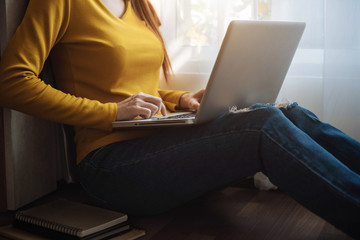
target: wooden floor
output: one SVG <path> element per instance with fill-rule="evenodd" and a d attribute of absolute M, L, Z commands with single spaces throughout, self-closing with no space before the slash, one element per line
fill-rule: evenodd
<path fill-rule="evenodd" d="M 242 181 L 224 189 L 209 194 L 165 214 L 153 217 L 138 217 L 130 216 L 131 224 L 135 227 L 145 229 L 146 235 L 140 240 L 263 240 L 345 240 L 352 239 L 347 236 L 301 206 L 280 191 L 260 191 L 253 188 L 250 181 Z M 60 184 L 58 191 L 33 203 L 35 205 L 61 197 L 83 202 L 89 201 L 78 184 Z M 0 220 L 0 225 L 11 224 L 13 212 L 1 213 Z"/>

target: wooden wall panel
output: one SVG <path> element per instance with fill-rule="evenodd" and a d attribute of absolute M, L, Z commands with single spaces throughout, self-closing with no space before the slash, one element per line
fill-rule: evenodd
<path fill-rule="evenodd" d="M 0 169 L 0 197 L 0 207 L 10 210 L 15 210 L 51 192 L 56 190 L 57 179 L 58 147 L 58 129 L 57 124 L 43 120 L 12 110 L 4 108 L 1 112 L 1 129 L 0 152 L 1 156 Z M 22 19 L 27 6 L 28 0 L 0 0 L 0 11 L 1 15 L 0 28 L 1 55 L 10 39 L 16 30 Z"/>
<path fill-rule="evenodd" d="M 0 108 L 0 211 L 5 211 L 7 208 L 7 203 L 6 184 L 5 165 L 5 158 L 4 139 L 4 131 L 3 126 L 4 128 L 3 121 L 3 110 L 4 109 Z"/>

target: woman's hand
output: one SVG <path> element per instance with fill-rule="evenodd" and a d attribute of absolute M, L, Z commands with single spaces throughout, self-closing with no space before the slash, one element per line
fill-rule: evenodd
<path fill-rule="evenodd" d="M 199 109 L 200 103 L 203 97 L 205 90 L 206 89 L 202 89 L 194 93 L 186 93 L 181 96 L 179 106 L 182 109 L 186 109 L 194 111 L 196 111 Z"/>
<path fill-rule="evenodd" d="M 164 117 L 166 114 L 166 108 L 161 99 L 161 98 L 140 92 L 126 99 L 121 102 L 117 103 L 117 115 L 116 120 L 129 120 L 139 116 L 146 119 L 150 118 L 156 114 L 161 113 Z"/>

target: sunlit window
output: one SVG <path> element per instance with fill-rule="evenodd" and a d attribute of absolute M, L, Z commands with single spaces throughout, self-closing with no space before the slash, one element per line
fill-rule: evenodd
<path fill-rule="evenodd" d="M 224 0 L 220 1 L 208 0 L 177 0 L 177 38 L 183 45 L 194 46 L 207 46 L 217 44 L 222 37 L 226 28 L 231 20 L 236 19 L 259 19 L 263 20 L 271 18 L 271 0 Z"/>
<path fill-rule="evenodd" d="M 359 63 L 360 35 L 359 31 L 360 19 L 360 0 L 354 0 L 149 0 L 155 5 L 163 24 L 161 28 L 173 66 L 175 74 L 179 81 L 170 81 L 171 85 L 182 81 L 182 85 L 165 86 L 176 89 L 206 82 L 211 71 L 229 22 L 234 19 L 247 20 L 295 21 L 306 22 L 306 28 L 285 80 L 283 90 L 287 95 L 321 115 L 323 103 L 324 107 L 324 118 L 330 121 L 335 118 L 337 123 L 345 129 L 352 125 L 350 132 L 354 132 L 358 124 L 359 115 L 351 117 L 354 121 L 345 122 L 340 112 L 344 111 L 344 106 L 348 106 L 347 115 L 357 113 L 359 98 Z M 345 92 L 341 102 L 338 96 Z M 192 87 L 197 90 L 201 84 Z M 360 132 L 356 131 L 359 139 Z M 302 95 L 306 93 L 306 98 Z M 320 100 L 324 97 L 324 101 Z"/>
<path fill-rule="evenodd" d="M 247 20 L 299 21 L 308 23 L 291 68 L 289 71 L 291 75 L 305 75 L 318 76 L 322 74 L 322 64 L 324 44 L 324 15 L 325 1 L 301 0 L 151 0 L 154 5 L 157 9 L 163 24 L 161 29 L 165 39 L 174 68 L 177 72 L 196 73 L 208 73 L 210 72 L 229 23 L 234 19 Z"/>

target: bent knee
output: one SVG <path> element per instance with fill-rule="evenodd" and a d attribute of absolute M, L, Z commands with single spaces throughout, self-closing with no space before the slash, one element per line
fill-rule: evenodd
<path fill-rule="evenodd" d="M 231 118 L 235 118 L 240 127 L 242 128 L 258 130 L 263 128 L 265 126 L 271 126 L 273 127 L 279 124 L 283 125 L 284 124 L 289 124 L 288 120 L 281 110 L 273 105 L 269 104 L 255 104 L 248 108 L 238 110 L 233 108 L 230 111 Z M 234 121 L 231 122 L 234 123 Z"/>

